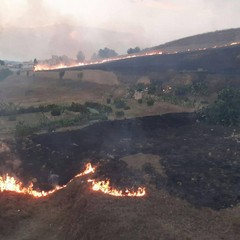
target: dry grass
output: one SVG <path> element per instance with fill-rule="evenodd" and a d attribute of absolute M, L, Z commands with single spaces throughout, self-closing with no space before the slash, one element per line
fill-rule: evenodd
<path fill-rule="evenodd" d="M 146 116 L 159 115 L 174 112 L 185 112 L 185 111 L 189 112 L 193 111 L 193 109 L 182 107 L 184 106 L 175 105 L 165 102 L 155 102 L 153 106 L 147 106 L 147 104 L 145 103 L 139 104 L 136 100 L 132 99 L 129 99 L 126 104 L 130 106 L 130 109 L 126 111 L 125 110 L 125 115 L 127 118 L 130 117 L 139 117 Z"/>
<path fill-rule="evenodd" d="M 75 101 L 82 102 L 89 101 L 93 101 L 102 102 L 106 99 L 107 95 L 113 91 L 115 87 L 106 85 L 102 85 L 88 82 L 84 82 L 80 81 L 52 78 L 50 76 L 46 77 L 40 77 L 37 73 L 35 77 L 17 76 L 10 76 L 6 79 L 0 83 L 0 101 L 7 102 L 13 102 L 16 104 L 20 104 L 24 106 L 35 105 L 46 103 L 63 103 Z M 51 71 L 50 75 L 55 73 Z"/>
<path fill-rule="evenodd" d="M 69 239 L 73 240 L 84 239 L 146 239 L 159 239 L 168 240 L 172 239 L 217 240 L 222 239 L 231 240 L 236 240 L 240 238 L 239 225 L 239 207 L 228 210 L 214 211 L 207 208 L 201 209 L 196 209 L 184 201 L 173 197 L 163 191 L 156 191 L 153 187 L 149 186 L 147 196 L 141 199 L 130 198 L 117 198 L 90 191 L 86 182 L 78 180 L 69 185 L 68 188 L 60 191 L 48 199 L 42 200 L 36 200 L 5 193 L 0 194 L 1 216 L 1 227 L 5 229 L 2 233 L 1 240 L 30 240 L 35 239 L 62 240 Z"/>

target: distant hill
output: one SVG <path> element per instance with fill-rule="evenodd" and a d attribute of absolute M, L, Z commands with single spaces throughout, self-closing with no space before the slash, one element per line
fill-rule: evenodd
<path fill-rule="evenodd" d="M 176 40 L 160 45 L 150 48 L 144 50 L 154 50 L 173 51 L 183 51 L 189 49 L 210 48 L 216 46 L 221 46 L 227 44 L 229 44 L 235 42 L 240 42 L 240 28 L 235 28 L 237 29 L 231 29 L 212 32 L 196 35 Z"/>
<path fill-rule="evenodd" d="M 87 69 L 97 69 L 107 71 L 119 72 L 124 74 L 143 75 L 153 73 L 161 74 L 168 71 L 186 72 L 187 71 L 201 71 L 209 73 L 228 74 L 240 74 L 240 45 L 231 46 L 222 48 L 211 49 L 203 51 L 196 51 L 184 52 L 176 54 L 167 54 L 150 56 L 146 56 L 110 62 L 97 65 L 93 65 L 80 67 L 69 68 L 74 70 Z"/>

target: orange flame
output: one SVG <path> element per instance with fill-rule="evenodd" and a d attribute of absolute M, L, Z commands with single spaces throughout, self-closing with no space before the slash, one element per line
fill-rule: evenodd
<path fill-rule="evenodd" d="M 47 196 L 57 191 L 66 187 L 68 185 L 58 186 L 52 190 L 47 192 L 43 191 L 38 191 L 33 189 L 33 185 L 31 182 L 30 185 L 28 187 L 24 187 L 22 182 L 17 180 L 13 177 L 10 177 L 7 173 L 4 177 L 0 176 L 0 192 L 9 191 L 10 191 L 18 193 L 27 194 L 37 198 Z M 86 169 L 81 173 L 77 174 L 74 178 L 69 181 L 69 183 L 73 181 L 76 178 L 95 172 L 95 168 L 93 167 L 92 167 L 91 163 L 89 163 L 86 165 Z"/>
<path fill-rule="evenodd" d="M 125 191 L 115 189 L 110 186 L 110 180 L 101 181 L 97 181 L 92 179 L 90 179 L 87 181 L 92 183 L 92 190 L 95 191 L 100 191 L 106 194 L 119 197 L 143 197 L 146 193 L 146 189 L 142 187 L 139 187 L 137 191 L 134 191 L 129 189 L 125 189 Z"/>
<path fill-rule="evenodd" d="M 24 187 L 22 182 L 17 180 L 13 177 L 12 177 L 7 174 L 4 177 L 0 176 L 0 192 L 9 191 L 15 192 L 18 193 L 27 194 L 37 198 L 45 197 L 59 190 L 67 187 L 67 184 L 62 186 L 58 186 L 52 190 L 47 192 L 43 191 L 38 191 L 33 189 L 33 185 L 31 182 L 28 187 Z M 92 183 L 92 190 L 96 191 L 100 191 L 106 194 L 114 196 L 123 197 L 140 197 L 145 196 L 146 192 L 145 188 L 139 187 L 137 191 L 132 191 L 134 190 L 127 189 L 124 191 L 115 189 L 110 186 L 110 181 L 108 180 L 102 181 L 98 181 L 90 179 L 89 178 L 88 182 Z M 84 171 L 78 174 L 72 179 L 67 183 L 70 183 L 75 179 L 83 176 L 89 174 L 94 173 L 96 169 L 95 167 L 92 167 L 91 163 L 87 163 Z"/>
<path fill-rule="evenodd" d="M 160 50 L 151 51 L 147 52 L 134 54 L 117 56 L 117 57 L 105 59 L 100 59 L 96 61 L 81 62 L 76 64 L 68 65 L 63 64 L 55 65 L 39 64 L 34 67 L 34 71 L 39 71 L 54 70 L 74 67 L 101 64 L 108 62 L 117 61 L 132 58 L 143 57 L 145 56 L 162 55 L 176 54 L 180 53 L 194 51 L 204 51 L 213 48 L 220 48 L 232 46 L 236 45 L 240 45 L 240 42 L 232 42 L 232 43 L 206 48 L 188 49 L 180 51 L 175 51 L 163 52 Z"/>

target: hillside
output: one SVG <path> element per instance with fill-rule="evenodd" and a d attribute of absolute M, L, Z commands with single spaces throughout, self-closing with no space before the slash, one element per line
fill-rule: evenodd
<path fill-rule="evenodd" d="M 183 51 L 189 49 L 210 48 L 216 46 L 223 46 L 223 45 L 235 42 L 240 42 L 240 28 L 235 28 L 237 29 L 230 29 L 212 32 L 191 36 L 176 40 L 168 42 L 167 43 L 156 46 L 146 49 L 144 50 L 156 50 L 160 49 L 164 51 Z"/>
<path fill-rule="evenodd" d="M 240 239 L 240 182 L 240 126 L 225 126 L 210 124 L 198 110 L 208 106 L 216 100 L 219 92 L 230 87 L 240 89 L 240 44 L 232 46 L 165 54 L 131 58 L 85 66 L 34 72 L 23 70 L 13 73 L 0 81 L 0 173 L 0 240 L 7 240 L 91 240 L 122 239 L 143 240 L 161 239 L 166 240 L 231 240 Z M 207 43 L 207 36 L 195 39 L 194 49 L 200 43 Z M 86 174 L 82 171 L 87 163 L 91 163 L 94 169 Z M 189 47 L 186 41 L 179 42 L 175 47 Z M 138 188 L 145 190 L 143 195 L 135 194 Z M 20 189 L 18 180 L 22 181 L 25 190 Z M 35 191 L 40 195 L 33 195 L 32 186 Z M 228 42 L 232 39 L 229 32 Z M 234 101 L 234 110 L 238 102 Z"/>
<path fill-rule="evenodd" d="M 97 168 L 96 172 L 88 176 L 76 178 L 63 189 L 48 197 L 39 199 L 8 192 L 0 192 L 0 240 L 39 240 L 43 239 L 52 240 L 77 240 L 110 239 L 121 240 L 125 239 L 140 240 L 161 239 L 168 240 L 172 239 L 179 240 L 187 239 L 200 240 L 239 239 L 240 234 L 239 205 L 239 187 L 238 182 L 240 165 L 238 160 L 240 155 L 239 144 L 234 139 L 230 137 L 232 129 L 219 126 L 210 126 L 204 123 L 198 123 L 192 114 L 170 114 L 162 116 L 99 123 L 81 130 L 47 134 L 36 136 L 23 140 L 19 140 L 17 144 L 9 142 L 5 145 L 12 151 L 0 153 L 1 158 L 10 166 L 15 167 L 15 171 L 26 181 L 34 177 L 36 186 L 49 184 L 46 180 L 49 169 L 58 174 L 61 185 L 67 182 L 81 169 L 86 161 L 91 161 Z M 88 177 L 99 180 L 110 179 L 113 187 L 120 189 L 127 187 L 145 186 L 147 193 L 144 197 L 136 198 L 110 196 L 97 191 L 93 191 L 87 181 Z M 14 155 L 15 151 L 22 161 L 17 162 Z M 9 160 L 10 155 L 14 160 Z"/>
<path fill-rule="evenodd" d="M 119 72 L 126 74 L 136 74 L 140 75 L 144 74 L 146 75 L 150 73 L 157 73 L 157 74 L 171 70 L 172 71 L 197 71 L 200 69 L 206 72 L 215 73 L 221 73 L 228 74 L 239 73 L 240 60 L 240 49 L 239 45 L 234 45 L 236 46 L 231 46 L 222 48 L 210 49 L 203 51 L 196 51 L 184 52 L 176 54 L 168 54 L 148 56 L 127 59 L 109 62 L 100 64 L 92 65 L 81 67 L 75 67 L 69 68 L 73 70 L 86 69 L 96 69 L 108 71 Z"/>

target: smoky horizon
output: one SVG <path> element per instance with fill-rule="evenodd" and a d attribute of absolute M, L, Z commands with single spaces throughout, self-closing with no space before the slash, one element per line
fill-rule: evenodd
<path fill-rule="evenodd" d="M 55 2 L 47 0 L 34 1 L 26 0 L 15 0 L 9 1 L 1 0 L 0 19 L 0 53 L 1 59 L 7 60 L 28 61 L 35 58 L 42 59 L 47 59 L 54 55 L 66 55 L 71 58 L 76 58 L 76 55 L 79 50 L 83 51 L 89 60 L 94 52 L 106 47 L 113 49 L 119 54 L 125 54 L 128 48 L 139 46 L 141 49 L 151 47 L 185 37 L 203 33 L 231 28 L 236 28 L 240 26 L 240 21 L 238 17 L 239 1 L 234 0 L 228 1 L 207 1 L 203 0 L 187 1 L 144 0 L 140 1 L 134 0 L 124 0 L 120 2 L 115 0 L 105 0 L 100 2 L 95 0 L 88 2 L 71 0 L 67 2 L 62 0 Z"/>

